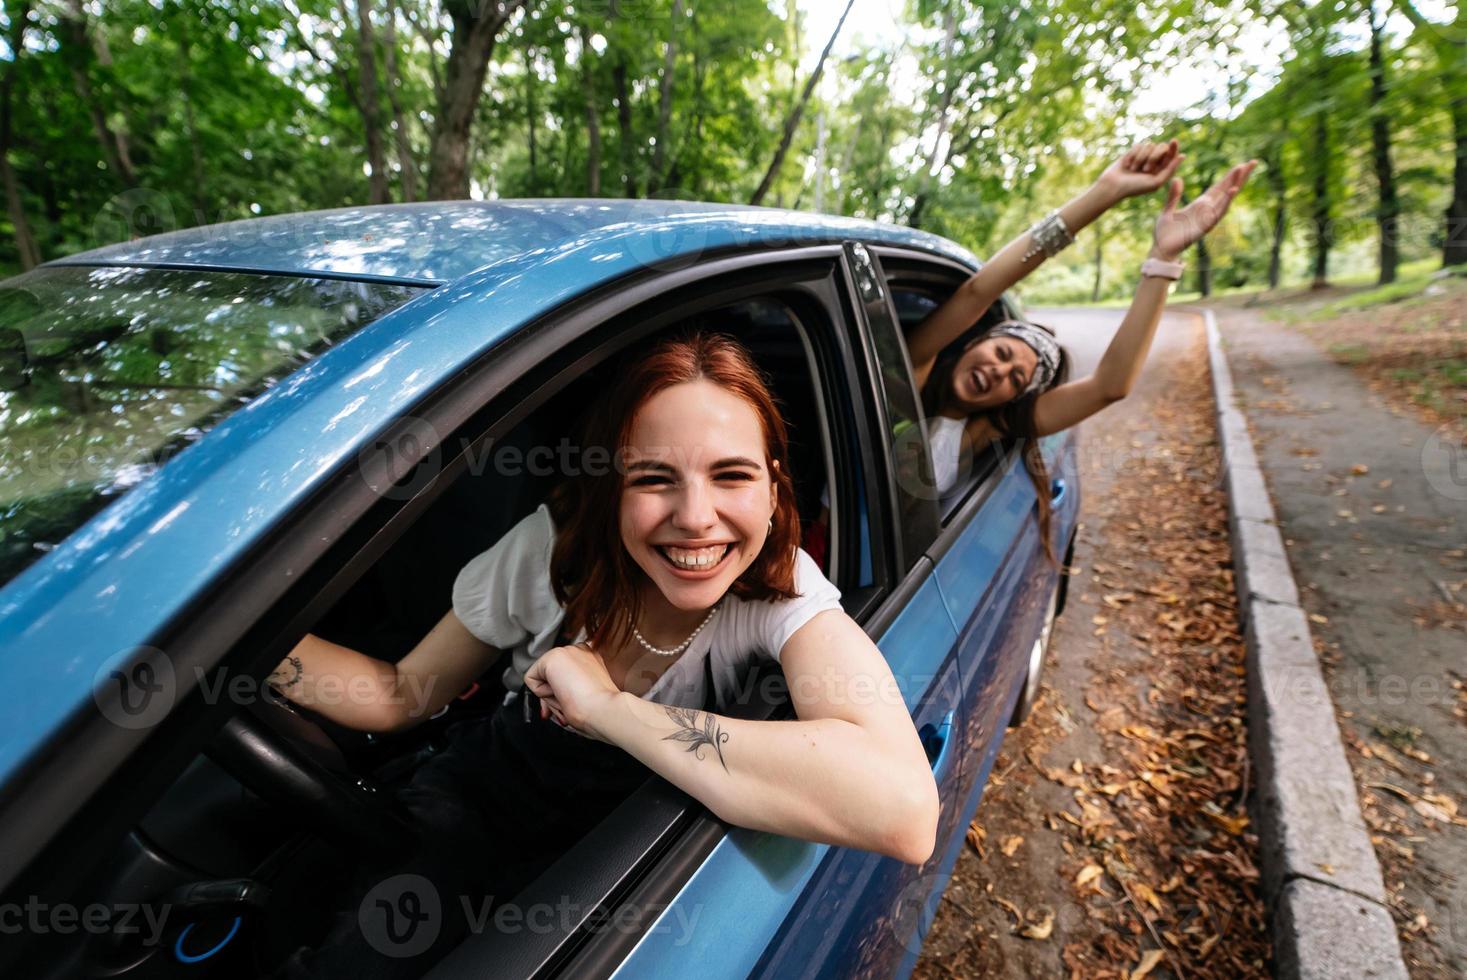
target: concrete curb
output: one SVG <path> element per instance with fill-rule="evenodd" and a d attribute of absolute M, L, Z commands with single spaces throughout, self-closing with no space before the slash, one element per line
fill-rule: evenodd
<path fill-rule="evenodd" d="M 1276 976 L 1284 979 L 1408 978 L 1378 861 L 1362 817 L 1355 783 L 1346 757 L 1332 701 L 1321 670 L 1265 482 L 1242 411 L 1238 410 L 1230 371 L 1212 310 L 1204 310 L 1219 439 L 1222 447 L 1237 594 L 1247 650 L 1249 751 L 1256 774 L 1255 823 L 1260 841 L 1260 867 L 1264 896 L 1271 914 Z"/>

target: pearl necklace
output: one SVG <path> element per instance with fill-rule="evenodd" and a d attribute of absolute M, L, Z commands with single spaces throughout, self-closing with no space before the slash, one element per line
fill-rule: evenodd
<path fill-rule="evenodd" d="M 682 653 L 708 624 L 711 620 L 722 602 L 715 604 L 709 611 L 705 618 L 683 642 L 674 647 L 663 649 L 650 644 L 642 635 L 637 627 L 633 625 L 632 631 L 636 640 L 648 651 L 658 656 L 669 657 Z"/>

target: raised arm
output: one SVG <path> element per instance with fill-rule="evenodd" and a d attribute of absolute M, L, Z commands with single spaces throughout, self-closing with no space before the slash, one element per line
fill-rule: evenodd
<path fill-rule="evenodd" d="M 896 683 L 883 657 L 859 626 L 838 609 L 814 616 L 786 642 L 780 658 L 798 721 L 750 721 L 691 709 L 671 708 L 615 690 L 595 654 L 581 648 L 561 647 L 540 658 L 527 674 L 527 687 L 549 702 L 550 710 L 575 729 L 619 746 L 701 802 L 722 819 L 739 826 L 877 852 L 915 865 L 927 861 L 935 845 L 939 800 L 932 772 Z"/>
<path fill-rule="evenodd" d="M 1027 230 L 997 252 L 946 301 L 916 327 L 907 340 L 917 384 L 924 385 L 939 352 L 974 323 L 1004 293 L 1044 262 L 1044 252 L 1033 249 L 1033 236 Z M 1124 198 L 1152 192 L 1170 180 L 1184 156 L 1175 139 L 1162 143 L 1143 143 L 1133 148 L 1106 169 L 1092 186 L 1062 206 L 1058 212 L 1072 236 Z"/>
<path fill-rule="evenodd" d="M 1069 428 L 1129 394 L 1144 364 L 1167 299 L 1171 279 L 1155 276 L 1142 277 L 1130 306 L 1094 373 L 1040 394 L 1035 407 L 1036 430 L 1042 436 Z M 1184 186 L 1179 178 L 1172 179 L 1167 201 L 1156 222 L 1150 258 L 1175 263 L 1181 254 L 1219 222 L 1257 164 L 1251 160 L 1232 168 L 1206 192 L 1182 210 L 1176 209 Z"/>

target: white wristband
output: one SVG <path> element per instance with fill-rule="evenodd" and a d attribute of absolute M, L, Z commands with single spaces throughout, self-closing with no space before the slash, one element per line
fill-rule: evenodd
<path fill-rule="evenodd" d="M 1153 257 L 1149 257 L 1142 263 L 1140 271 L 1142 277 L 1160 277 L 1175 281 L 1181 278 L 1185 268 L 1181 262 L 1169 262 Z"/>

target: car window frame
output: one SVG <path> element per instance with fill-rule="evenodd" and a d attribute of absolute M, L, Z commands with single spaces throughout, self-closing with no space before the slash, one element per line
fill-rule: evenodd
<path fill-rule="evenodd" d="M 990 445 L 973 458 L 973 470 L 969 475 L 961 495 L 945 510 L 939 507 L 940 530 L 926 553 L 935 559 L 945 553 L 992 493 L 1006 471 L 997 449 Z M 889 294 L 904 285 L 932 287 L 939 291 L 950 291 L 974 273 L 973 269 L 947 257 L 909 249 L 882 247 L 872 249 L 882 261 L 883 279 Z M 1011 316 L 1016 308 L 1016 298 L 1005 293 L 996 302 L 1002 305 L 1005 316 Z M 1010 447 L 1007 440 L 1003 445 L 1006 453 Z M 892 299 L 892 316 L 897 319 Z"/>
<path fill-rule="evenodd" d="M 321 490 L 216 579 L 216 583 L 149 641 L 160 650 L 188 646 L 220 651 L 207 660 L 206 668 L 263 677 L 282 655 L 270 638 L 301 633 L 410 527 L 463 470 L 471 445 L 406 501 L 378 495 L 361 475 L 359 455 L 344 463 Z M 683 269 L 652 270 L 605 285 L 567 303 L 485 353 L 451 382 L 426 395 L 408 414 L 454 433 L 477 424 L 484 433 L 513 425 L 544 401 L 589 364 L 667 324 L 650 321 L 637 338 L 604 338 L 605 323 L 630 311 L 660 302 L 672 291 L 720 280 L 724 301 L 747 298 L 750 284 L 768 285 L 771 265 L 792 273 L 804 264 L 825 266 L 830 285 L 827 307 L 832 319 L 830 369 L 847 379 L 863 367 L 856 316 L 841 303 L 838 243 L 714 256 Z M 26 785 L 6 787 L 0 811 L 30 822 L 54 817 L 57 830 L 3 891 L 55 895 L 80 890 L 117 841 L 131 829 L 238 707 L 223 699 L 211 705 L 193 696 L 179 704 L 141 743 L 107 732 L 105 723 L 74 726 L 72 750 L 95 754 L 109 774 L 90 786 L 58 788 L 33 778 Z M 662 869 L 668 881 L 685 880 L 728 829 L 689 798 L 661 780 L 650 780 L 621 817 L 627 829 L 641 832 L 642 856 L 662 855 L 678 839 L 678 859 Z M 878 548 L 887 531 L 880 509 L 870 504 L 873 588 L 851 615 L 871 621 L 890 592 L 889 556 Z M 878 461 L 859 396 L 852 394 L 857 460 L 869 480 Z M 385 467 L 397 480 L 409 479 L 419 460 L 399 451 Z M 846 449 L 827 432 L 827 466 Z M 553 378 L 540 369 L 548 351 L 562 361 Z M 647 870 L 641 856 L 622 875 Z M 423 456 L 437 447 L 424 441 Z M 700 306 L 719 306 L 704 296 Z"/>

